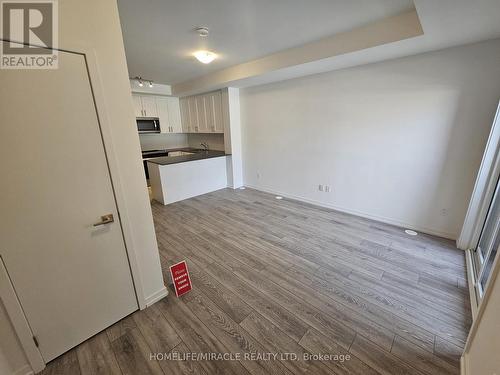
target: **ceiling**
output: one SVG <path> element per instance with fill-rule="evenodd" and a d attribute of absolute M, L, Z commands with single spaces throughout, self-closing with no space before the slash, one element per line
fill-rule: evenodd
<path fill-rule="evenodd" d="M 348 31 L 384 18 L 395 15 L 414 8 L 413 0 L 223 0 L 150 0 L 146 1 L 130 0 L 118 0 L 119 11 L 130 77 L 139 76 L 158 82 L 171 85 L 197 78 L 219 70 L 268 55 L 288 48 L 295 47 L 343 32 Z M 198 49 L 209 49 L 219 54 L 219 58 L 209 65 L 200 64 L 191 54 Z M 211 30 L 208 38 L 200 38 L 193 29 L 198 26 L 207 26 Z"/>
<path fill-rule="evenodd" d="M 118 0 L 119 9 L 130 76 L 139 76 L 169 85 L 173 94 L 179 96 L 226 87 L 245 87 L 386 60 L 500 37 L 500 0 L 266 0 Z M 208 65 L 201 64 L 192 57 L 192 52 L 201 48 L 207 48 L 220 54 L 220 58 Z M 209 39 L 201 39 L 194 31 L 195 26 L 207 26 L 211 29 Z M 370 40 L 375 43 L 363 45 L 363 40 Z"/>

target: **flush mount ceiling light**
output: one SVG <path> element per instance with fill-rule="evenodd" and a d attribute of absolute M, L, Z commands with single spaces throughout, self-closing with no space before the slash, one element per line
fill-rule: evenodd
<path fill-rule="evenodd" d="M 217 56 L 215 53 L 207 50 L 200 50 L 193 53 L 194 57 L 199 61 L 204 64 L 208 64 L 215 60 Z M 195 32 L 197 32 L 200 37 L 204 38 L 208 37 L 209 33 L 209 31 L 208 27 L 202 26 L 194 28 Z"/>
<path fill-rule="evenodd" d="M 152 88 L 153 86 L 153 82 L 152 80 L 148 80 L 144 79 L 140 76 L 137 76 L 129 79 L 134 80 L 137 82 L 137 83 L 139 87 L 144 87 L 145 82 L 147 82 L 149 87 Z"/>
<path fill-rule="evenodd" d="M 209 51 L 205 50 L 199 50 L 201 51 L 196 51 L 193 55 L 195 56 L 197 60 L 204 64 L 208 64 L 212 62 L 217 56 L 214 52 Z"/>

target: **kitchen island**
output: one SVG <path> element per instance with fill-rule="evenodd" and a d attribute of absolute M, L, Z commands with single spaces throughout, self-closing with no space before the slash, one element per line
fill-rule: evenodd
<path fill-rule="evenodd" d="M 165 205 L 227 187 L 226 156 L 224 151 L 203 150 L 189 149 L 176 156 L 170 156 L 148 159 L 147 164 L 153 199 Z"/>

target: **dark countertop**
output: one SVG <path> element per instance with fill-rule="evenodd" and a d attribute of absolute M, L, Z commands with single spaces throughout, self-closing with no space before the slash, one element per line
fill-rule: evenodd
<path fill-rule="evenodd" d="M 170 156 L 147 159 L 147 163 L 148 162 L 154 163 L 160 165 L 167 165 L 186 162 L 197 160 L 201 160 L 206 159 L 217 157 L 226 156 L 224 151 L 209 150 L 207 151 L 198 149 L 184 148 L 182 149 L 171 149 L 167 151 L 178 151 L 193 152 L 193 154 L 188 155 L 174 156 Z"/>

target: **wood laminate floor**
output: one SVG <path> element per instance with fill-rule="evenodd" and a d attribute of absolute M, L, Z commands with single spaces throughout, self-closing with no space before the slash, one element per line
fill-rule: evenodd
<path fill-rule="evenodd" d="M 466 276 L 464 253 L 456 249 L 452 241 L 427 235 L 409 236 L 400 228 L 286 199 L 276 200 L 273 195 L 249 189 L 237 190 L 226 189 L 166 206 L 153 202 L 152 206 L 165 282 L 171 284 L 167 267 L 183 259 L 187 259 L 194 290 L 178 300 L 174 293 L 149 308 L 135 313 L 50 363 L 44 374 L 360 374 L 459 374 L 459 359 L 471 322 Z M 198 361 L 150 360 L 150 354 L 158 352 L 185 356 L 189 353 L 239 353 L 240 360 L 202 360 Z M 249 360 L 251 353 L 296 353 L 298 360 L 287 358 Z M 303 361 L 304 356 L 319 353 L 351 358 L 342 362 L 334 357 Z"/>

